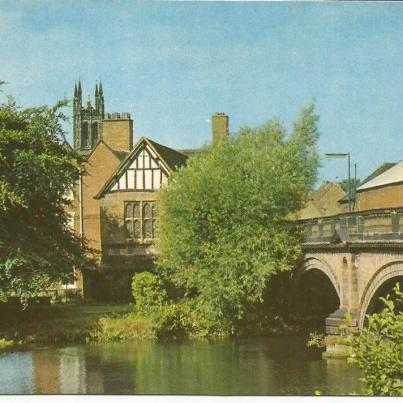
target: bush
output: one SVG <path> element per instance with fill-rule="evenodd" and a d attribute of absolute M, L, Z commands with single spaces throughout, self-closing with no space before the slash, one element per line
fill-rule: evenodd
<path fill-rule="evenodd" d="M 0 340 L 0 351 L 5 351 L 10 349 L 14 347 L 16 343 L 17 342 L 15 342 L 11 340 L 7 340 L 3 338 L 1 339 Z"/>
<path fill-rule="evenodd" d="M 163 286 L 161 280 L 154 274 L 146 271 L 134 275 L 132 281 L 132 294 L 134 298 L 136 311 L 139 315 L 148 316 L 153 315 L 156 310 L 160 310 L 167 300 L 167 293 Z"/>
<path fill-rule="evenodd" d="M 349 361 L 358 365 L 364 372 L 364 381 L 367 387 L 366 394 L 380 396 L 403 396 L 403 312 L 397 312 L 396 305 L 403 303 L 403 293 L 400 291 L 398 283 L 394 289 L 396 297 L 396 301 L 392 300 L 389 295 L 385 298 L 381 298 L 385 306 L 383 310 L 379 313 L 373 314 L 368 316 L 368 325 L 358 333 L 353 333 L 348 336 L 348 340 L 352 350 L 351 357 Z"/>
<path fill-rule="evenodd" d="M 192 325 L 191 313 L 191 309 L 189 304 L 184 301 L 177 303 L 173 303 L 165 306 L 159 311 L 159 315 L 155 317 L 156 329 L 156 336 L 159 338 L 171 338 L 175 339 L 180 338 L 186 338 L 190 336 L 194 333 L 194 329 Z"/>
<path fill-rule="evenodd" d="M 97 328 L 90 333 L 88 341 L 101 342 L 116 342 L 136 339 L 155 338 L 154 326 L 151 320 L 138 317 L 132 313 L 121 317 L 106 317 L 99 320 Z"/>

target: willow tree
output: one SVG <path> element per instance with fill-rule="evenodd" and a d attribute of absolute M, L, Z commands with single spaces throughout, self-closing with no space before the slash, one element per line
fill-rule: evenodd
<path fill-rule="evenodd" d="M 318 137 L 317 120 L 312 104 L 303 109 L 290 134 L 278 120 L 272 120 L 262 126 L 242 129 L 227 141 L 221 141 L 190 158 L 186 167 L 173 174 L 169 185 L 160 193 L 160 237 L 158 266 L 160 275 L 175 287 L 178 295 L 193 302 L 194 310 L 209 333 L 236 333 L 239 324 L 247 315 L 251 307 L 262 302 L 262 297 L 271 277 L 277 273 L 291 270 L 301 255 L 300 243 L 302 228 L 293 218 L 306 202 L 308 194 L 316 180 L 318 161 L 316 146 Z"/>
<path fill-rule="evenodd" d="M 80 240 L 69 227 L 66 206 L 68 202 L 66 195 L 71 192 L 79 174 L 74 151 L 65 145 L 61 123 L 64 118 L 59 109 L 66 104 L 61 103 L 53 108 L 45 107 L 21 109 L 17 108 L 14 101 L 0 104 L 0 299 L 6 299 L 10 296 L 15 296 L 25 303 L 32 297 L 43 291 L 56 282 L 68 283 L 73 280 L 73 266 L 82 267 L 89 263 Z"/>

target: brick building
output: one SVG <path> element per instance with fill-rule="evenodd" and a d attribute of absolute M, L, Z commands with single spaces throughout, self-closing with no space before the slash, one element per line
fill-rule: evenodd
<path fill-rule="evenodd" d="M 155 244 L 158 238 L 158 189 L 168 184 L 170 175 L 178 168 L 185 165 L 189 155 L 198 150 L 178 150 L 167 147 L 145 137 L 133 139 L 133 121 L 129 113 L 106 113 L 102 84 L 95 86 L 95 106 L 88 100 L 83 108 L 81 82 L 74 90 L 73 117 L 74 148 L 85 157 L 83 173 L 77 185 L 70 213 L 75 231 L 87 239 L 90 247 L 100 251 L 101 263 L 99 271 L 83 272 L 83 289 L 85 298 L 120 300 L 130 299 L 130 284 L 133 273 L 152 268 L 156 253 Z M 213 141 L 228 135 L 228 116 L 221 113 L 212 116 L 212 135 Z"/>

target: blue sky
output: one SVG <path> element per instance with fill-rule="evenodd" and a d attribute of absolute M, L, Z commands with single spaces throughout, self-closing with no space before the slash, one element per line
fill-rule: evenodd
<path fill-rule="evenodd" d="M 69 1 L 10 1 L 0 0 L 0 79 L 8 82 L 6 89 L 23 106 L 54 103 L 65 96 L 72 97 L 75 81 L 81 78 L 84 94 L 93 96 L 96 81 L 102 80 L 107 112 L 130 112 L 134 120 L 135 139 L 144 135 L 169 146 L 180 148 L 198 147 L 210 140 L 210 115 L 215 112 L 226 112 L 230 117 L 230 130 L 235 133 L 240 126 L 261 124 L 272 117 L 278 117 L 289 127 L 303 105 L 314 99 L 320 119 L 319 127 L 321 134 L 319 145 L 321 152 L 350 152 L 358 167 L 358 176 L 363 178 L 384 161 L 400 161 L 403 156 L 403 3 L 192 2 L 95 0 Z M 347 161 L 324 161 L 319 180 L 346 177 Z"/>

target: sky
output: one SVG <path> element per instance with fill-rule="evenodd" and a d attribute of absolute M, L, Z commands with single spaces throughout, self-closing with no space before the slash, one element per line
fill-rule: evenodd
<path fill-rule="evenodd" d="M 332 2 L 223 2 L 106 0 L 56 1 L 34 0 L 16 1 L 0 0 L 0 79 L 8 82 L 0 98 L 10 93 L 21 106 L 51 105 L 64 97 L 72 99 L 75 81 L 81 80 L 84 96 L 94 98 L 95 83 L 102 81 L 107 112 L 130 112 L 134 122 L 135 140 L 145 136 L 173 148 L 197 148 L 211 140 L 211 114 L 224 111 L 230 116 L 230 131 L 235 133 L 243 126 L 257 126 L 274 117 L 279 118 L 289 129 L 303 106 L 313 100 L 320 119 L 318 125 L 320 133 L 319 153 L 350 153 L 352 165 L 357 164 L 358 177 L 363 179 L 383 162 L 397 162 L 403 158 L 403 3 L 373 2 L 336 3 Z M 347 160 L 323 160 L 318 181 L 341 180 L 347 176 Z M 71 121 L 66 127 L 68 140 L 72 140 Z"/>

